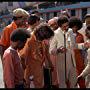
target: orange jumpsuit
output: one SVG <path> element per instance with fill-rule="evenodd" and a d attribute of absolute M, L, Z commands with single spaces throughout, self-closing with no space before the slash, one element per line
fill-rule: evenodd
<path fill-rule="evenodd" d="M 25 67 L 24 77 L 26 81 L 26 87 L 28 87 L 29 89 L 30 83 L 29 77 L 32 75 L 34 76 L 34 80 L 35 88 L 43 88 L 44 84 L 44 80 L 43 69 L 43 63 L 45 59 L 45 55 L 47 54 L 45 51 L 45 46 L 44 42 L 38 41 L 37 41 L 35 36 L 34 35 L 33 33 L 31 37 L 31 38 L 28 39 L 25 46 L 20 52 L 20 55 L 23 59 L 24 57 L 25 63 L 23 63 Z"/>

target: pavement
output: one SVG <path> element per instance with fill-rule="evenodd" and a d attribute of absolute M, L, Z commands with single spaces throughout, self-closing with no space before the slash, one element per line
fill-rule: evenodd
<path fill-rule="evenodd" d="M 2 65 L 1 56 L 0 59 L 0 88 L 4 88 L 3 77 L 3 72 Z"/>

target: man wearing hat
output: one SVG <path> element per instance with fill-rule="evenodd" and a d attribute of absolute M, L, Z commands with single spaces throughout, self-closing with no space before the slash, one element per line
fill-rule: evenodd
<path fill-rule="evenodd" d="M 1 59 L 4 52 L 4 50 L 8 48 L 10 45 L 10 34 L 13 33 L 11 32 L 17 28 L 27 28 L 27 18 L 29 17 L 29 13 L 23 9 L 22 8 L 18 8 L 14 10 L 13 11 L 13 21 L 10 23 L 12 24 L 10 24 L 3 29 L 0 41 L 0 49 Z"/>
<path fill-rule="evenodd" d="M 83 23 L 83 27 L 78 31 L 84 36 L 84 41 L 86 41 L 85 31 L 86 27 L 86 26 L 90 24 L 90 14 L 86 14 L 84 20 L 85 18 L 85 23 Z"/>

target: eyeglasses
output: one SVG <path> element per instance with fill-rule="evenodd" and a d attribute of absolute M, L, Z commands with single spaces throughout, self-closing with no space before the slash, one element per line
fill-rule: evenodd
<path fill-rule="evenodd" d="M 19 17 L 14 17 L 14 19 L 18 20 L 27 21 L 29 19 L 26 17 L 21 17 L 23 16 Z"/>

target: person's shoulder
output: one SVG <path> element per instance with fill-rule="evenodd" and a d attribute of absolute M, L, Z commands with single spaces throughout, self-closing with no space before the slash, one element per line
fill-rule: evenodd
<path fill-rule="evenodd" d="M 56 33 L 57 35 L 60 30 L 60 28 L 59 28 L 54 31 L 55 35 Z"/>
<path fill-rule="evenodd" d="M 84 36 L 79 32 L 78 31 L 78 35 L 82 37 Z"/>
<path fill-rule="evenodd" d="M 12 25 L 10 24 L 6 26 L 5 26 L 3 30 L 6 31 L 4 30 L 8 30 L 12 28 Z"/>
<path fill-rule="evenodd" d="M 35 41 L 34 35 L 32 31 L 31 33 L 31 37 L 27 39 L 27 41 L 25 45 L 30 46 L 32 46 L 34 41 Z"/>
<path fill-rule="evenodd" d="M 86 23 L 83 23 L 83 25 L 81 29 L 78 31 L 85 31 L 86 27 Z"/>
<path fill-rule="evenodd" d="M 11 55 L 10 50 L 8 47 L 4 52 L 4 53 L 3 57 L 6 58 L 4 57 L 9 57 Z"/>

